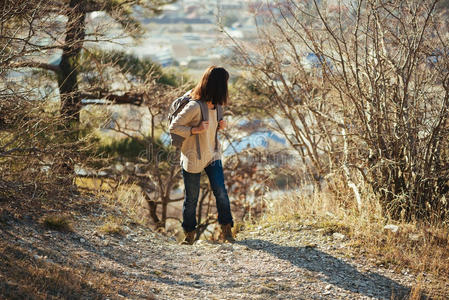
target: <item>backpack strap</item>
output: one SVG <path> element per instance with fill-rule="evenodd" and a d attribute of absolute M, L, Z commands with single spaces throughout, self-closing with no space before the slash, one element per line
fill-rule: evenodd
<path fill-rule="evenodd" d="M 202 116 L 202 121 L 208 121 L 209 116 L 209 112 L 207 103 L 205 101 L 199 100 L 198 102 L 200 105 Z"/>
<path fill-rule="evenodd" d="M 223 109 L 222 105 L 217 105 L 216 110 L 217 108 L 217 124 L 218 122 L 217 128 L 215 134 L 215 151 L 219 150 L 218 149 L 218 133 L 219 123 L 222 119 L 223 121 Z"/>
<path fill-rule="evenodd" d="M 208 121 L 209 119 L 209 113 L 207 103 L 204 101 L 198 100 L 200 101 L 196 101 L 199 103 L 201 109 L 201 113 L 202 117 L 201 118 L 201 122 L 204 121 Z M 196 143 L 197 153 L 198 159 L 201 159 L 201 155 L 200 144 L 199 135 L 196 135 Z"/>
<path fill-rule="evenodd" d="M 217 121 L 221 121 L 223 118 L 223 106 L 221 105 L 217 105 Z"/>
<path fill-rule="evenodd" d="M 201 110 L 202 118 L 201 116 L 201 121 L 208 121 L 209 119 L 209 110 L 206 102 L 200 100 L 198 102 L 200 106 Z M 217 108 L 217 122 L 221 121 L 223 118 L 223 109 L 222 105 L 217 105 L 216 110 Z M 198 159 L 201 159 L 201 155 L 200 144 L 199 135 L 196 135 L 196 143 L 197 153 Z M 215 150 L 217 151 L 218 149 L 218 125 L 215 134 Z"/>

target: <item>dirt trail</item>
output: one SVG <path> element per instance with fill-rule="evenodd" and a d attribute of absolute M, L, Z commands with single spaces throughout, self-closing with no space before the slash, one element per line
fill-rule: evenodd
<path fill-rule="evenodd" d="M 156 233 L 145 227 L 135 224 L 125 225 L 125 234 L 121 236 L 102 235 L 97 232 L 103 215 L 94 211 L 89 217 L 74 216 L 74 231 L 65 233 L 46 229 L 32 217 L 15 218 L 11 215 L 2 216 L 0 235 L 5 255 L 6 248 L 21 252 L 18 256 L 38 266 L 44 263 L 48 266 L 60 266 L 74 270 L 83 270 L 80 280 L 86 280 L 88 287 L 81 284 L 78 290 L 73 291 L 72 298 L 129 299 L 402 299 L 408 295 L 416 279 L 414 275 L 404 273 L 398 274 L 388 269 L 376 267 L 362 258 L 347 257 L 342 250 L 348 245 L 344 239 L 324 235 L 319 230 L 288 223 L 281 228 L 258 227 L 238 233 L 236 244 L 217 244 L 201 241 L 192 246 L 178 245 L 175 240 Z M 5 282 L 0 287 L 1 295 L 12 299 L 19 284 L 9 277 L 7 267 L 1 267 L 0 280 Z M 58 288 L 50 286 L 44 291 L 49 298 L 60 298 Z M 96 284 L 95 279 L 101 280 L 101 284 Z"/>

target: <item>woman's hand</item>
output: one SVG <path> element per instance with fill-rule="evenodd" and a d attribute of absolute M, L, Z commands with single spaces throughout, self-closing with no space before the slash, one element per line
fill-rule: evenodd
<path fill-rule="evenodd" d="M 223 129 L 227 128 L 227 123 L 226 121 L 222 119 L 222 120 L 219 121 L 219 124 L 218 129 L 222 130 Z"/>
<path fill-rule="evenodd" d="M 199 134 L 204 132 L 207 131 L 209 125 L 209 121 L 202 121 L 200 125 L 196 127 L 192 127 L 191 131 L 193 135 L 194 134 Z"/>

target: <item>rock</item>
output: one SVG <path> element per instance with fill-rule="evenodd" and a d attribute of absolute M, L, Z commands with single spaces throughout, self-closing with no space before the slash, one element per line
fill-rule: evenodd
<path fill-rule="evenodd" d="M 328 211 L 327 210 L 326 215 L 332 218 L 335 218 L 335 215 L 332 213 Z"/>
<path fill-rule="evenodd" d="M 233 248 L 232 244 L 222 244 L 222 246 L 221 244 L 219 248 L 218 246 L 218 251 L 232 251 L 233 249 Z"/>
<path fill-rule="evenodd" d="M 408 237 L 411 241 L 419 241 L 421 237 L 421 235 L 419 234 L 409 234 Z"/>
<path fill-rule="evenodd" d="M 343 240 L 347 237 L 345 235 L 337 232 L 336 232 L 335 233 L 334 232 L 332 236 L 334 239 Z"/>
<path fill-rule="evenodd" d="M 259 287 L 254 291 L 258 294 L 268 294 L 272 295 L 276 294 L 276 291 L 270 287 L 262 286 Z"/>
<path fill-rule="evenodd" d="M 134 172 L 135 167 L 134 163 L 130 162 L 126 162 L 125 165 L 126 170 L 130 172 Z"/>
<path fill-rule="evenodd" d="M 87 242 L 86 241 L 84 238 L 80 238 L 80 242 L 83 243 Z"/>
<path fill-rule="evenodd" d="M 125 169 L 125 168 L 122 164 L 118 163 L 114 166 L 116 171 L 120 173 L 124 171 Z"/>
<path fill-rule="evenodd" d="M 332 285 L 330 284 L 326 285 L 325 288 L 326 290 L 330 290 L 332 287 Z"/>
<path fill-rule="evenodd" d="M 384 226 L 384 230 L 388 230 L 394 233 L 398 232 L 399 228 L 399 226 L 391 224 L 386 225 Z"/>

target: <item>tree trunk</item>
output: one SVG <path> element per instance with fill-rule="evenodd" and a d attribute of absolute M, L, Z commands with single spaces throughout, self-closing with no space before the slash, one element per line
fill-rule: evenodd
<path fill-rule="evenodd" d="M 160 227 L 165 228 L 166 224 L 167 216 L 167 211 L 169 199 L 168 197 L 164 197 L 162 200 L 162 214 L 160 222 L 158 225 L 158 227 Z"/>
<path fill-rule="evenodd" d="M 58 73 L 58 82 L 61 101 L 61 112 L 73 120 L 79 121 L 79 111 L 81 107 L 81 99 L 78 88 L 79 59 L 85 36 L 85 22 L 86 12 L 85 8 L 86 4 L 86 0 L 70 0 L 69 9 L 67 16 L 66 35 L 60 65 L 59 64 L 60 70 Z"/>

